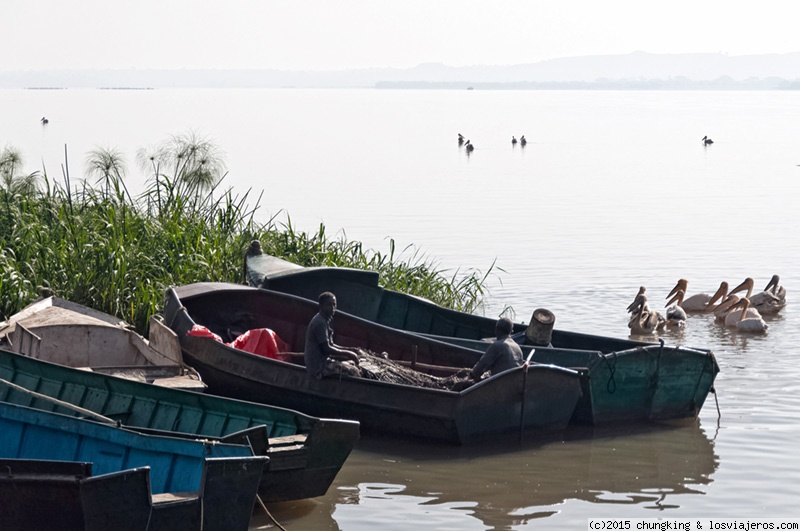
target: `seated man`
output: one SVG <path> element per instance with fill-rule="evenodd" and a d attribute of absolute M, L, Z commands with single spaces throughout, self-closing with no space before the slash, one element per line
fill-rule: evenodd
<path fill-rule="evenodd" d="M 330 292 L 325 292 L 319 295 L 319 311 L 312 319 L 307 327 L 304 354 L 305 363 L 307 371 L 313 378 L 320 379 L 324 376 L 334 374 L 344 374 L 352 376 L 359 376 L 360 372 L 357 366 L 359 362 L 358 355 L 354 351 L 336 345 L 333 341 L 333 335 L 332 318 L 335 313 L 337 304 L 335 295 Z"/>
<path fill-rule="evenodd" d="M 492 376 L 513 368 L 522 365 L 522 351 L 520 347 L 510 336 L 513 326 L 511 320 L 507 318 L 502 318 L 497 321 L 495 330 L 497 339 L 490 345 L 471 371 L 470 375 L 473 380 L 479 380 L 486 371 L 490 371 Z"/>

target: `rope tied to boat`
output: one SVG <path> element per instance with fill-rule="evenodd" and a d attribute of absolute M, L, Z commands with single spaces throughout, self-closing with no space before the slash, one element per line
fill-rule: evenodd
<path fill-rule="evenodd" d="M 713 394 L 715 399 L 715 403 L 718 415 L 718 424 L 721 419 L 721 411 L 719 406 L 718 397 L 717 393 L 715 388 L 713 379 L 715 379 L 712 371 L 712 382 L 709 391 Z M 713 352 L 707 352 L 707 357 L 710 361 L 708 365 L 712 367 L 717 364 Z M 705 371 L 706 365 L 704 364 L 703 370 Z"/>
<path fill-rule="evenodd" d="M 616 363 L 617 353 L 613 352 L 609 354 L 602 355 L 602 358 L 608 368 L 610 374 L 607 383 L 607 390 L 611 395 L 616 391 L 617 385 L 615 379 Z M 609 358 L 613 358 L 613 364 L 609 362 Z"/>
<path fill-rule="evenodd" d="M 283 531 L 287 531 L 271 514 L 263 501 L 260 496 L 256 493 L 256 498 L 260 506 L 265 513 L 268 517 L 279 529 Z"/>

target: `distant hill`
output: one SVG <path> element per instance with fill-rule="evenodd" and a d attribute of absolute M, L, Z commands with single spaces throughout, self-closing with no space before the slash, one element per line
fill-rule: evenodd
<path fill-rule="evenodd" d="M 310 88 L 345 87 L 498 88 L 562 88 L 716 89 L 735 88 L 758 89 L 800 89 L 800 53 L 735 56 L 720 54 L 657 54 L 636 52 L 622 55 L 569 57 L 519 65 L 452 67 L 436 63 L 427 63 L 408 69 L 379 68 L 343 71 L 221 70 L 63 70 L 39 71 L 0 71 L 0 88 L 160 88 L 199 87 L 220 88 L 291 87 Z"/>

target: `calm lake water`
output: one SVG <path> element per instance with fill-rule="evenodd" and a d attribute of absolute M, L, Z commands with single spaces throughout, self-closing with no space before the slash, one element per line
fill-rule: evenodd
<path fill-rule="evenodd" d="M 395 530 L 584 529 L 590 517 L 799 517 L 800 463 L 795 454 L 800 433 L 800 336 L 795 299 L 800 281 L 798 182 L 800 170 L 800 92 L 620 92 L 300 90 L 1 90 L 0 144 L 18 147 L 27 160 L 26 171 L 45 168 L 51 177 L 60 179 L 66 143 L 71 177 L 81 177 L 84 155 L 96 146 L 116 147 L 129 158 L 131 189 L 142 190 L 145 180 L 134 164 L 135 151 L 191 130 L 212 140 L 227 154 L 228 185 L 240 192 L 263 193 L 259 217 L 275 216 L 312 232 L 322 222 L 330 235 L 344 229 L 347 237 L 385 254 L 390 239 L 431 259 L 449 272 L 493 269 L 484 313 L 494 317 L 507 308 L 517 321 L 528 321 L 535 307 L 553 310 L 558 328 L 621 337 L 628 336 L 626 307 L 643 284 L 653 306 L 659 306 L 679 277 L 689 279 L 689 293 L 713 292 L 723 279 L 734 285 L 750 275 L 760 290 L 776 272 L 787 289 L 789 303 L 764 336 L 745 335 L 719 326 L 708 316 L 691 316 L 685 330 L 663 336 L 668 342 L 713 349 L 722 370 L 717 380 L 718 407 L 711 395 L 697 421 L 612 429 L 573 429 L 550 440 L 527 441 L 522 445 L 455 448 L 363 439 L 324 498 L 269 507 L 286 529 Z M 465 135 L 477 147 L 470 156 L 456 145 L 457 132 Z M 525 134 L 528 146 L 511 148 L 510 138 Z M 257 511 L 252 528 L 266 528 L 270 522 Z M 706 134 L 716 142 L 705 148 L 699 140 Z"/>

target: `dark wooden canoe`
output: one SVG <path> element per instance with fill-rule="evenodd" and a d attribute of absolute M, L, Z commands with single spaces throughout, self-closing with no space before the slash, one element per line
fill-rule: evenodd
<path fill-rule="evenodd" d="M 534 361 L 568 367 L 581 367 L 589 370 L 589 378 L 584 381 L 585 391 L 576 408 L 574 422 L 598 424 L 608 422 L 675 419 L 696 416 L 707 398 L 719 369 L 713 354 L 708 350 L 666 345 L 571 332 L 555 329 L 552 333 L 551 348 L 535 347 Z M 251 285 L 315 300 L 322 291 L 331 291 L 336 294 L 339 310 L 387 326 L 420 334 L 480 351 L 486 350 L 488 343 L 482 338 L 493 337 L 496 320 L 443 308 L 424 299 L 379 287 L 379 273 L 355 269 L 323 267 L 307 268 L 264 254 L 246 258 L 247 279 Z M 522 344 L 527 356 L 534 347 L 526 346 L 525 325 L 518 322 L 515 326 L 515 339 Z"/>
<path fill-rule="evenodd" d="M 486 379 L 460 392 L 425 388 L 350 377 L 316 379 L 309 377 L 302 365 L 250 354 L 209 338 L 191 336 L 186 333 L 196 324 L 203 325 L 227 341 L 250 329 L 271 328 L 286 343 L 301 364 L 307 324 L 319 309 L 317 303 L 295 296 L 233 284 L 199 283 L 167 290 L 164 312 L 165 322 L 179 335 L 185 360 L 200 372 L 212 392 L 297 409 L 313 415 L 359 419 L 363 431 L 456 443 L 465 443 L 493 436 L 564 429 L 581 394 L 579 372 L 549 365 L 535 365 L 526 370 L 520 367 Z M 463 367 L 474 351 L 379 325 L 338 311 L 334 318 L 337 344 L 387 353 L 391 359 L 431 372 Z"/>
<path fill-rule="evenodd" d="M 109 419 L 133 430 L 191 436 L 204 439 L 248 444 L 255 454 L 271 457 L 265 469 L 259 489 L 262 499 L 269 502 L 309 498 L 324 494 L 343 465 L 359 437 L 359 424 L 353 421 L 317 418 L 284 408 L 171 389 L 66 367 L 29 358 L 0 349 L 0 400 L 70 415 Z"/>
<path fill-rule="evenodd" d="M 248 529 L 264 457 L 204 459 L 202 488 L 200 492 L 150 494 L 150 467 L 140 467 L 97 475 L 92 475 L 92 462 L 14 459 L 0 459 L 0 500 L 5 500 L 0 515 L 0 529 L 7 531 L 50 531 L 54 530 L 77 531 L 137 530 L 146 531 L 223 531 Z"/>
<path fill-rule="evenodd" d="M 259 482 L 267 457 L 253 457 L 251 448 L 242 444 L 233 444 L 137 433 L 105 423 L 86 420 L 0 401 L 0 459 L 91 462 L 93 471 L 100 475 L 130 472 L 130 491 L 117 481 L 91 483 L 88 487 L 100 492 L 86 498 L 88 508 L 83 506 L 83 494 L 72 488 L 72 504 L 81 503 L 81 509 L 71 508 L 76 517 L 82 515 L 84 527 L 56 525 L 50 529 L 87 529 L 86 517 L 91 523 L 104 522 L 108 511 L 126 510 L 126 502 L 136 503 L 140 508 L 135 510 L 138 517 L 146 516 L 143 495 L 153 495 L 153 516 L 165 523 L 157 528 L 220 530 L 247 529 L 254 504 Z M 9 508 L 20 502 L 24 495 L 33 498 L 24 501 L 31 511 L 38 501 L 40 511 L 60 513 L 61 507 L 55 503 L 59 499 L 37 496 L 35 487 L 4 498 L 4 509 L 0 513 L 0 519 L 9 518 L 8 525 L 0 525 L 2 529 L 31 529 L 13 519 L 26 517 Z M 0 477 L 5 476 L 4 491 L 19 492 L 26 483 L 15 480 L 13 469 L 0 469 Z M 132 525 L 105 529 L 137 529 Z M 147 470 L 144 478 L 136 470 Z M 209 458 L 221 458 L 211 463 Z M 95 524 L 90 529 L 102 529 Z"/>

